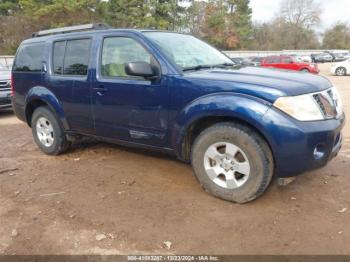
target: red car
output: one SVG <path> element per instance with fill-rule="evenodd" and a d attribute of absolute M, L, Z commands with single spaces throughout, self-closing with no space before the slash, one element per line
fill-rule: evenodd
<path fill-rule="evenodd" d="M 317 64 L 312 64 L 304 62 L 299 62 L 295 60 L 293 56 L 269 56 L 262 60 L 261 66 L 264 67 L 270 67 L 282 69 L 293 70 L 297 71 L 313 73 L 314 74 L 318 74 L 319 70 Z"/>

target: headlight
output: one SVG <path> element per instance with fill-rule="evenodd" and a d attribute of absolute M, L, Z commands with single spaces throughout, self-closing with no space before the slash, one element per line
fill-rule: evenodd
<path fill-rule="evenodd" d="M 281 97 L 276 100 L 274 104 L 275 107 L 288 114 L 298 120 L 303 121 L 309 121 L 324 120 L 324 117 L 319 107 L 316 102 L 310 94 L 305 94 L 307 95 L 302 95 L 290 97 Z"/>

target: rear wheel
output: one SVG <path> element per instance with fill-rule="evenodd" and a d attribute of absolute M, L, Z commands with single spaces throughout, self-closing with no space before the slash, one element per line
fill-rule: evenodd
<path fill-rule="evenodd" d="M 273 175 L 273 158 L 269 147 L 264 140 L 256 133 L 252 130 L 242 125 L 230 123 L 219 123 L 203 131 L 197 138 L 193 145 L 191 157 L 192 165 L 195 174 L 202 187 L 211 194 L 222 199 L 234 202 L 243 203 L 251 201 L 260 196 L 267 188 Z"/>
<path fill-rule="evenodd" d="M 68 149 L 70 144 L 67 140 L 66 136 L 62 127 L 59 120 L 54 113 L 52 113 L 48 107 L 39 107 L 34 111 L 31 122 L 32 131 L 34 139 L 38 147 L 45 153 L 49 155 L 57 155 L 64 152 Z"/>
<path fill-rule="evenodd" d="M 342 67 L 338 67 L 340 68 L 337 68 L 335 72 L 337 76 L 345 76 L 347 73 L 346 68 Z"/>

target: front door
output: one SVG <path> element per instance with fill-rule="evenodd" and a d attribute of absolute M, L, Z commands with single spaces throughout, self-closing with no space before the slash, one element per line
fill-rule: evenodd
<path fill-rule="evenodd" d="M 135 77 L 127 75 L 125 71 L 125 63 L 143 61 L 152 64 L 153 67 L 159 68 L 159 64 L 145 45 L 130 36 L 117 35 L 105 37 L 101 40 L 100 57 L 97 68 L 96 77 L 92 84 L 93 107 L 93 111 L 95 126 L 95 131 L 98 136 L 127 141 L 158 146 L 164 145 L 167 139 L 166 135 L 167 129 L 168 117 L 166 105 L 168 104 L 168 87 L 166 82 L 161 75 L 156 79 L 151 80 L 140 77 Z"/>

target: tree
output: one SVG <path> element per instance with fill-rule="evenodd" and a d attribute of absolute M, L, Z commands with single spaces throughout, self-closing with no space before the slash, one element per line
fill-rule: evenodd
<path fill-rule="evenodd" d="M 281 16 L 287 24 L 293 25 L 304 28 L 309 29 L 318 24 L 319 24 L 322 11 L 319 5 L 313 0 L 285 0 L 281 2 L 280 9 Z"/>
<path fill-rule="evenodd" d="M 316 35 L 313 29 L 313 27 L 319 24 L 322 11 L 317 3 L 313 0 L 285 0 L 282 1 L 279 13 L 281 14 L 277 20 L 282 28 L 284 28 L 285 35 L 288 39 L 288 43 L 293 43 L 289 46 L 294 49 L 298 49 L 305 48 L 306 44 L 310 41 L 314 44 L 315 43 Z"/>
<path fill-rule="evenodd" d="M 8 16 L 12 15 L 18 11 L 19 10 L 20 10 L 19 0 L 2 0 L 4 1 L 0 1 L 0 16 Z"/>
<path fill-rule="evenodd" d="M 328 49 L 350 49 L 350 28 L 347 24 L 339 22 L 331 28 L 327 30 L 326 31 L 324 35 L 323 42 L 323 48 Z"/>
<path fill-rule="evenodd" d="M 237 47 L 241 49 L 245 49 L 248 45 L 252 38 L 253 31 L 252 22 L 252 10 L 249 6 L 249 0 L 227 0 L 226 4 L 228 5 L 229 14 L 228 17 L 229 21 L 228 22 L 229 32 L 233 33 L 237 36 L 238 40 Z"/>
<path fill-rule="evenodd" d="M 317 36 L 313 30 L 293 26 L 287 23 L 282 19 L 276 19 L 268 23 L 259 24 L 259 23 L 254 24 L 253 37 L 254 40 L 250 43 L 249 48 L 256 50 L 270 50 L 295 49 L 296 45 L 293 38 L 295 34 L 294 30 L 298 30 L 298 34 L 300 38 L 297 44 L 297 49 L 318 49 L 320 46 Z"/>
<path fill-rule="evenodd" d="M 109 0 L 106 7 L 106 19 L 109 24 L 115 27 L 127 28 L 142 27 L 145 16 L 148 10 L 145 4 L 145 1 L 141 0 Z"/>
<path fill-rule="evenodd" d="M 144 23 L 145 27 L 149 27 L 159 29 L 163 29 L 174 30 L 182 26 L 182 22 L 183 18 L 182 13 L 184 12 L 184 8 L 180 7 L 175 0 L 148 0 L 148 6 L 149 6 L 147 15 Z"/>
<path fill-rule="evenodd" d="M 99 20 L 99 16 L 98 14 L 101 0 L 20 0 L 19 2 L 23 9 L 23 14 L 28 20 L 33 21 L 40 25 L 44 28 L 48 28 L 94 22 Z"/>

